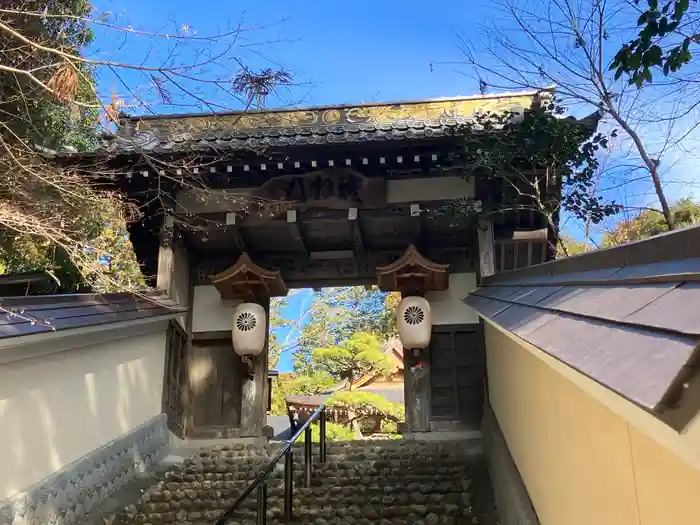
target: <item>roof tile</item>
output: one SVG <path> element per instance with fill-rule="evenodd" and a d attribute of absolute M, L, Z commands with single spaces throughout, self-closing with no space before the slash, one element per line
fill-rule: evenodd
<path fill-rule="evenodd" d="M 690 334 L 700 337 L 700 282 L 685 282 L 657 299 L 625 317 L 623 321 L 627 322 L 665 330 L 671 330 L 681 333 Z"/>
<path fill-rule="evenodd" d="M 521 305 L 512 305 L 494 316 L 493 320 L 503 327 L 524 339 L 532 332 L 559 318 L 559 314 L 547 312 Z"/>
<path fill-rule="evenodd" d="M 536 306 L 580 315 L 619 321 L 635 311 L 647 305 L 672 290 L 678 284 L 674 283 L 657 283 L 642 285 L 623 285 L 565 286 L 555 293 L 539 301 Z"/>
<path fill-rule="evenodd" d="M 0 316 L 0 338 L 15 337 L 40 333 L 60 331 L 89 326 L 94 326 L 148 318 L 170 318 L 187 310 L 165 296 L 158 293 L 140 296 L 124 293 L 98 295 L 94 294 L 79 294 L 0 298 L 0 306 L 3 312 Z"/>
<path fill-rule="evenodd" d="M 677 430 L 682 430 L 700 410 L 700 391 L 694 387 L 700 380 L 700 250 L 700 226 L 678 230 L 649 239 L 483 278 L 481 286 L 463 300 L 482 316 L 650 412 Z"/>

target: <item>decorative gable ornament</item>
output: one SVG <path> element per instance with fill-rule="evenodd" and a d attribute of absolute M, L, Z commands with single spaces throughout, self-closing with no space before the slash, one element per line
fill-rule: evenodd
<path fill-rule="evenodd" d="M 410 245 L 404 254 L 394 262 L 388 265 L 377 268 L 377 279 L 379 288 L 383 291 L 399 291 L 405 296 L 422 295 L 429 291 L 437 291 L 446 290 L 449 285 L 449 265 L 436 263 L 423 256 L 414 245 Z"/>
<path fill-rule="evenodd" d="M 430 343 L 432 330 L 431 304 L 422 296 L 429 291 L 435 291 L 446 290 L 449 285 L 449 265 L 436 263 L 423 256 L 414 245 L 410 245 L 404 254 L 394 262 L 388 265 L 377 268 L 377 277 L 379 288 L 384 291 L 399 291 L 404 296 L 397 309 L 397 325 L 401 342 L 404 348 L 417 352 L 428 347 Z"/>
<path fill-rule="evenodd" d="M 244 301 L 234 309 L 232 321 L 232 342 L 234 351 L 240 356 L 248 369 L 248 376 L 252 377 L 254 369 L 253 359 L 264 351 L 267 335 L 267 326 L 266 309 L 259 303 L 267 303 L 271 297 L 287 295 L 288 290 L 278 271 L 267 270 L 255 264 L 247 253 L 242 253 L 234 265 L 218 274 L 210 276 L 210 280 L 220 293 L 222 299 L 239 300 Z"/>
<path fill-rule="evenodd" d="M 279 271 L 271 271 L 258 266 L 247 253 L 242 253 L 234 265 L 220 273 L 210 276 L 211 283 L 216 287 L 223 299 L 241 299 L 245 301 L 262 302 L 272 297 L 287 296 L 288 289 L 281 276 Z"/>

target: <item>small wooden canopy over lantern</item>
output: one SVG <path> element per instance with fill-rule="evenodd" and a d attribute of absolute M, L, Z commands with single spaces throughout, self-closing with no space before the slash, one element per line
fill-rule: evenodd
<path fill-rule="evenodd" d="M 234 265 L 220 273 L 210 276 L 211 282 L 217 289 L 223 299 L 241 299 L 246 301 L 259 302 L 273 297 L 286 296 L 289 291 L 278 271 L 269 271 L 255 264 L 247 253 L 243 253 Z"/>
<path fill-rule="evenodd" d="M 404 296 L 422 295 L 426 292 L 445 290 L 449 287 L 449 264 L 439 264 L 431 261 L 423 256 L 412 243 L 400 258 L 391 264 L 377 268 L 377 278 L 379 288 L 384 291 L 399 291 Z"/>

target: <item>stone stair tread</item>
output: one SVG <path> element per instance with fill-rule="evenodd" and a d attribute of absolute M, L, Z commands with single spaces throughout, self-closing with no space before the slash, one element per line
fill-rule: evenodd
<path fill-rule="evenodd" d="M 316 443 L 314 447 L 311 487 L 303 488 L 303 445 L 294 447 L 294 523 L 306 525 L 363 525 L 367 524 L 402 525 L 447 525 L 461 523 L 473 523 L 472 494 L 472 475 L 479 471 L 481 459 L 472 448 L 456 443 L 404 441 L 329 442 L 327 463 L 319 464 Z M 201 450 L 178 464 L 174 464 L 145 492 L 140 501 L 126 507 L 117 517 L 115 525 L 213 524 L 234 502 L 238 495 L 256 478 L 258 473 L 280 449 L 280 444 L 270 446 L 232 445 Z M 284 503 L 283 460 L 268 477 L 267 524 L 286 523 L 282 517 Z M 257 502 L 254 491 L 227 521 L 227 525 L 256 525 Z"/>

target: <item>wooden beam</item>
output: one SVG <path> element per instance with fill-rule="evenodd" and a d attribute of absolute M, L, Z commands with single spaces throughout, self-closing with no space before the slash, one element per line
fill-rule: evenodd
<path fill-rule="evenodd" d="M 363 219 L 367 220 L 393 218 L 399 216 L 410 217 L 411 203 L 390 203 L 383 209 L 367 209 L 355 208 L 335 209 L 316 207 L 310 207 L 303 210 L 287 210 L 287 212 L 296 211 L 296 223 L 336 221 L 348 221 L 350 210 L 356 209 L 363 215 Z M 283 212 L 271 218 L 267 217 L 260 217 L 253 214 L 244 216 L 240 213 L 235 221 L 237 225 L 246 228 L 263 226 L 287 222 L 287 214 Z M 216 225 L 225 224 L 225 212 L 204 212 L 197 214 L 204 224 L 209 223 Z M 427 210 L 436 208 L 444 204 L 444 200 L 437 201 L 420 201 L 413 204 L 418 204 L 420 210 Z"/>
<path fill-rule="evenodd" d="M 354 259 L 355 255 L 355 252 L 351 250 L 331 250 L 327 251 L 322 251 L 310 252 L 310 261 L 316 261 L 325 260 Z"/>
<path fill-rule="evenodd" d="M 160 244 L 158 254 L 158 270 L 156 278 L 156 287 L 170 296 L 171 291 L 174 271 L 174 255 L 173 251 L 174 237 L 174 217 L 167 214 L 160 233 Z"/>
<path fill-rule="evenodd" d="M 411 223 L 414 230 L 415 239 L 414 243 L 419 249 L 422 248 L 422 232 L 421 209 L 421 205 L 418 203 L 412 203 L 409 208 L 409 211 L 411 219 Z"/>
<path fill-rule="evenodd" d="M 247 244 L 244 239 L 240 230 L 239 224 L 241 219 L 236 212 L 228 212 L 225 217 L 225 223 L 229 231 L 232 232 L 233 240 L 237 250 L 241 253 L 244 253 L 248 251 Z"/>
<path fill-rule="evenodd" d="M 235 244 L 237 249 L 242 253 L 248 252 L 247 244 L 244 239 L 241 231 L 239 227 L 235 227 L 233 231 L 233 240 Z"/>
<path fill-rule="evenodd" d="M 289 233 L 295 244 L 298 250 L 304 254 L 308 255 L 309 252 L 298 224 L 297 217 L 297 209 L 286 210 L 286 221 Z"/>
<path fill-rule="evenodd" d="M 241 437 L 262 437 L 264 427 L 266 423 L 267 405 L 268 371 L 269 327 L 269 299 L 261 305 L 265 307 L 267 324 L 265 347 L 262 353 L 253 359 L 253 378 L 244 375 L 242 388 L 241 419 Z"/>
<path fill-rule="evenodd" d="M 281 271 L 281 275 L 288 287 L 345 286 L 376 284 L 376 266 L 387 265 L 401 257 L 403 249 L 372 250 L 367 249 L 365 253 L 366 265 L 360 265 L 351 249 L 339 254 L 325 252 L 333 259 L 314 260 L 299 253 L 273 254 L 257 254 L 255 260 L 264 268 Z M 450 271 L 456 273 L 477 271 L 478 260 L 474 246 L 456 247 L 436 247 L 423 251 L 425 256 L 436 262 L 450 265 Z M 208 276 L 224 270 L 230 266 L 232 256 L 219 253 L 214 256 L 200 258 L 197 284 L 210 284 Z"/>
<path fill-rule="evenodd" d="M 479 220 L 478 233 L 479 257 L 480 278 L 491 276 L 495 273 L 495 259 L 494 242 L 493 223 L 490 218 L 483 218 Z"/>
<path fill-rule="evenodd" d="M 359 260 L 364 260 L 365 251 L 361 226 L 358 219 L 359 210 L 356 208 L 350 208 L 348 211 L 348 218 L 350 222 L 351 235 L 356 258 Z"/>
<path fill-rule="evenodd" d="M 410 432 L 430 432 L 431 409 L 430 402 L 430 357 L 427 349 L 421 350 L 410 350 L 404 349 L 404 391 L 406 424 Z"/>

